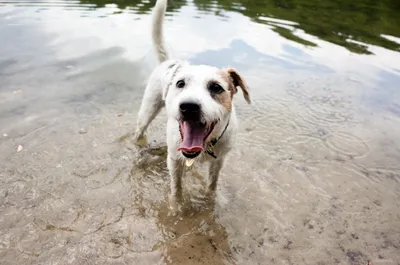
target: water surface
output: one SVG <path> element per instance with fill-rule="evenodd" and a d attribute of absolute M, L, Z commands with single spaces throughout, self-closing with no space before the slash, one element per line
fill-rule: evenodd
<path fill-rule="evenodd" d="M 400 17 L 400 6 L 397 0 L 319 1 L 315 0 L 253 1 L 171 1 L 167 15 L 165 30 L 167 44 L 174 57 L 221 67 L 233 66 L 244 75 L 250 87 L 253 104 L 248 106 L 239 93 L 235 99 L 240 126 L 237 144 L 222 171 L 215 204 L 211 204 L 205 195 L 207 171 L 197 164 L 184 178 L 185 212 L 178 216 L 169 216 L 167 203 L 169 179 L 165 163 L 165 112 L 161 113 L 149 129 L 149 147 L 138 151 L 131 142 L 130 134 L 134 131 L 136 115 L 148 76 L 155 65 L 150 36 L 150 14 L 155 1 L 4 1 L 0 4 L 0 264 L 323 264 L 392 264 L 400 264 Z"/>

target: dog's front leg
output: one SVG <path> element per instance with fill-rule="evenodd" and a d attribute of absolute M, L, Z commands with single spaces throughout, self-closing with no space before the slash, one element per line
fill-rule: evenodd
<path fill-rule="evenodd" d="M 212 194 L 213 193 L 215 193 L 220 172 L 224 162 L 224 158 L 219 158 L 212 161 L 211 162 L 209 168 L 209 179 L 208 192 Z"/>
<path fill-rule="evenodd" d="M 179 159 L 175 158 L 170 155 L 168 155 L 167 162 L 167 164 L 171 180 L 170 185 L 170 192 L 171 206 L 174 211 L 179 210 L 180 207 L 182 202 L 182 179 L 184 168 L 183 162 Z"/>

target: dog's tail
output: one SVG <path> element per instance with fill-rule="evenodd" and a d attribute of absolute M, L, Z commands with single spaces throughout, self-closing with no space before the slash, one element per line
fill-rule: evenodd
<path fill-rule="evenodd" d="M 165 61 L 169 58 L 168 53 L 165 47 L 163 32 L 164 17 L 165 15 L 168 0 L 157 0 L 156 4 L 153 10 L 152 31 L 152 36 L 154 48 L 158 59 L 159 63 L 161 63 Z"/>

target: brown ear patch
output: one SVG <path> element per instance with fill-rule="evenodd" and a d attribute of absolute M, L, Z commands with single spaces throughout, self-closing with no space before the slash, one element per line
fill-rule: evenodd
<path fill-rule="evenodd" d="M 234 94 L 237 93 L 237 88 L 234 86 L 230 76 L 229 75 L 226 71 L 222 70 L 220 73 L 220 75 L 228 85 L 228 90 L 225 91 L 217 95 L 216 96 L 216 97 L 219 101 L 227 110 L 231 111 L 232 107 L 232 99 Z"/>
<path fill-rule="evenodd" d="M 219 101 L 227 110 L 231 111 L 232 107 L 232 98 L 233 94 L 229 91 L 225 91 L 215 96 Z"/>
<path fill-rule="evenodd" d="M 220 75 L 228 85 L 229 95 L 230 93 L 232 98 L 233 96 L 233 95 L 237 93 L 237 89 L 230 75 L 227 71 L 223 70 L 221 70 Z"/>
<path fill-rule="evenodd" d="M 237 87 L 240 87 L 243 93 L 243 95 L 245 99 L 248 104 L 251 104 L 251 99 L 249 94 L 247 85 L 244 79 L 239 73 L 236 69 L 232 68 L 228 68 L 223 71 L 227 73 L 228 77 L 229 75 L 230 82 L 232 85 L 232 93 L 235 94 L 237 93 Z"/>

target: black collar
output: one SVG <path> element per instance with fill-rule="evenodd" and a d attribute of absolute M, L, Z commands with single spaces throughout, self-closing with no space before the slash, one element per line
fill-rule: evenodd
<path fill-rule="evenodd" d="M 217 143 L 222 137 L 226 131 L 229 125 L 230 119 L 231 118 L 229 118 L 227 123 L 222 133 L 219 137 L 212 139 L 211 138 L 210 144 L 207 148 L 205 152 L 209 155 L 216 159 L 217 157 L 214 152 L 214 148 Z"/>

